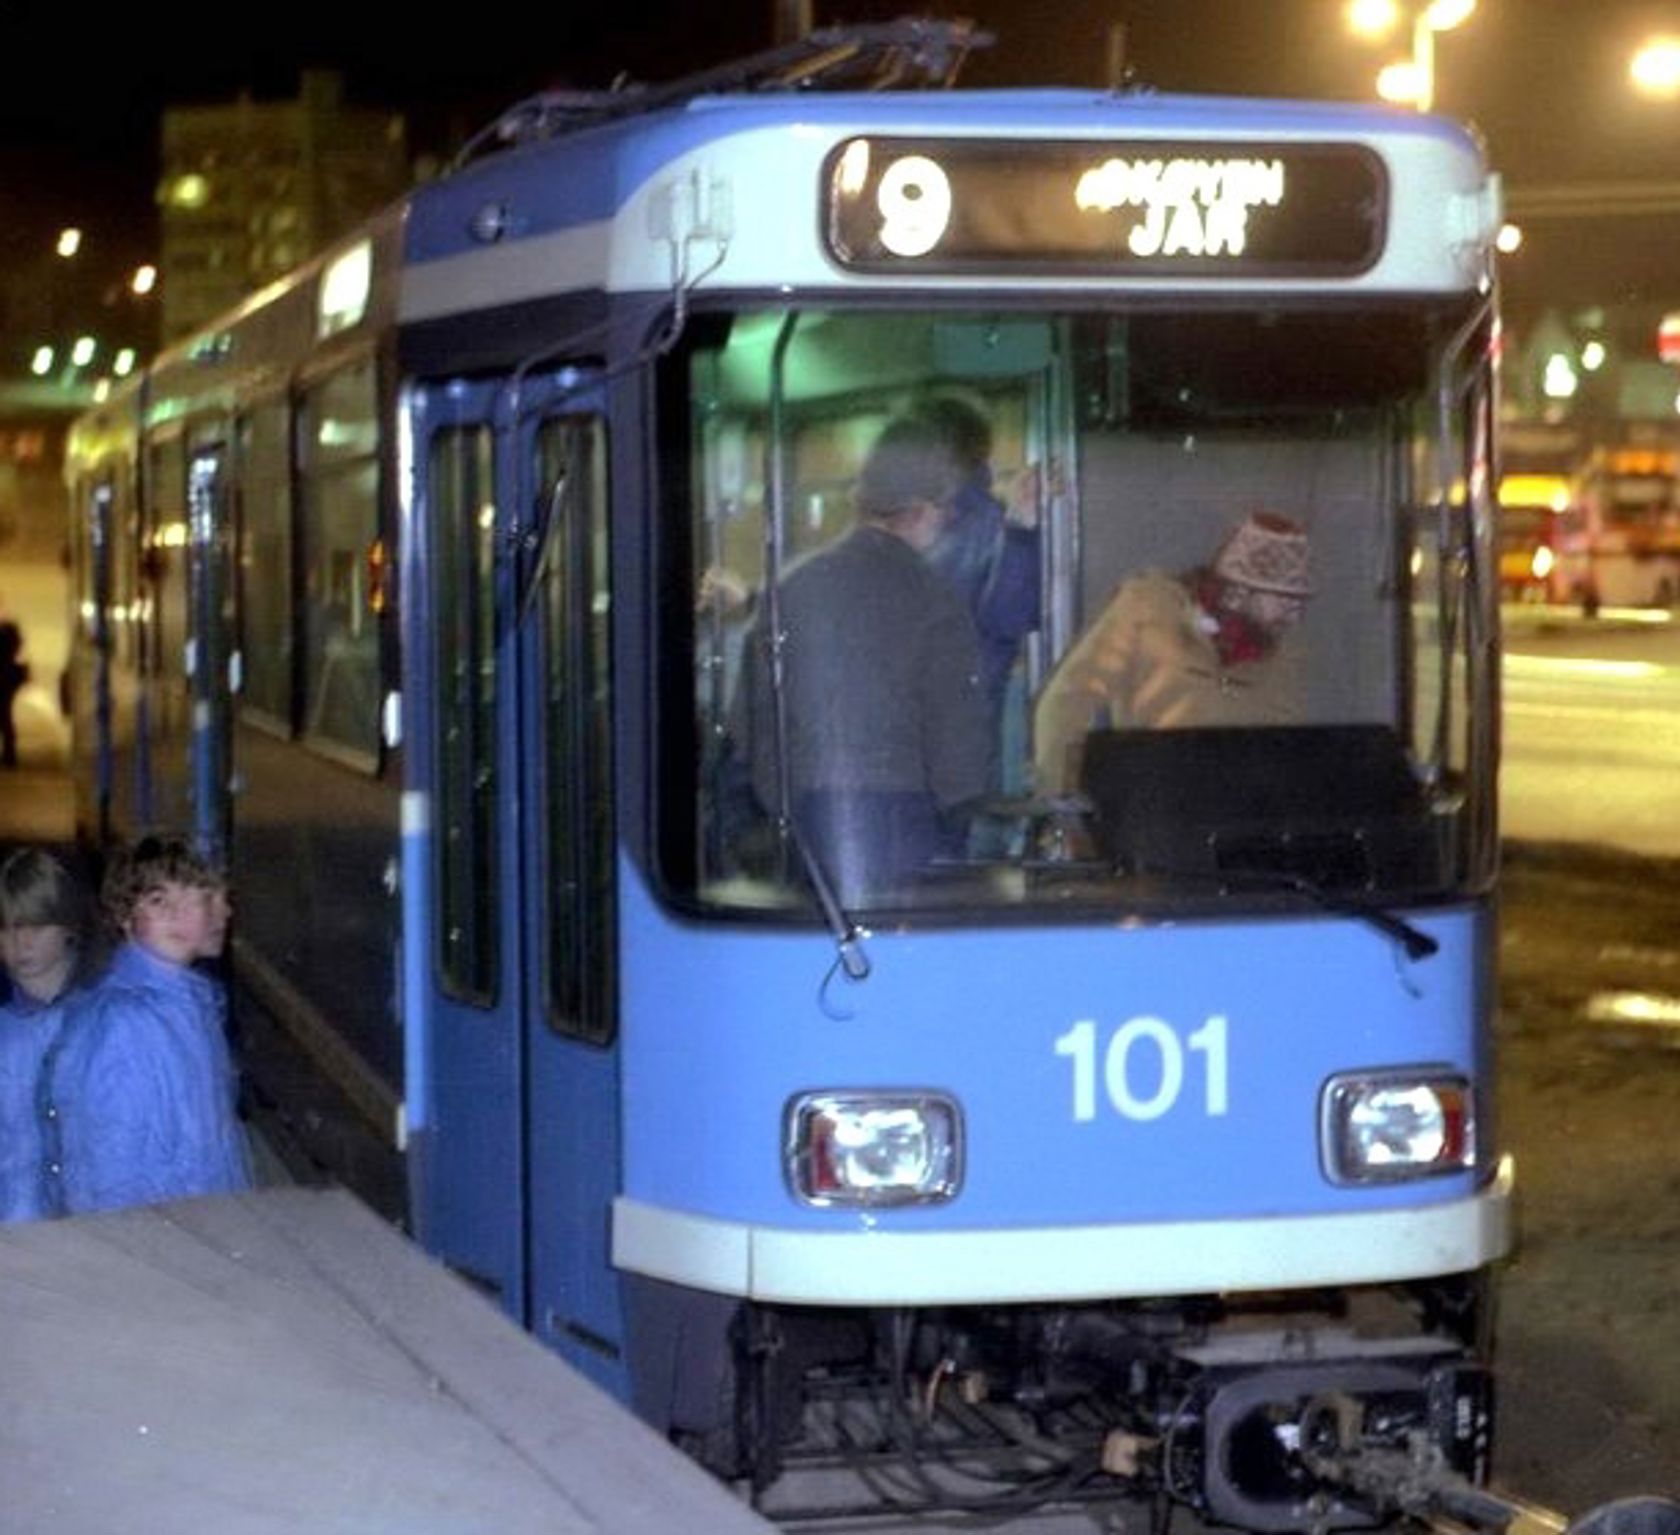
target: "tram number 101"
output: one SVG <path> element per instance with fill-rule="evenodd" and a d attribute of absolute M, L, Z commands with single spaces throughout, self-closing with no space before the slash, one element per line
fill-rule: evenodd
<path fill-rule="evenodd" d="M 1212 1118 L 1226 1114 L 1228 1106 L 1228 1078 L 1227 1017 L 1214 1014 L 1184 1040 L 1172 1026 L 1159 1018 L 1142 1016 L 1129 1019 L 1115 1028 L 1102 1052 L 1100 1078 L 1113 1111 L 1124 1119 L 1145 1122 L 1160 1118 L 1176 1107 L 1188 1087 L 1193 1091 L 1191 1057 L 1200 1057 L 1204 1112 Z M 1055 1053 L 1073 1062 L 1073 1120 L 1083 1122 L 1096 1119 L 1099 1072 L 1098 1026 L 1093 1020 L 1082 1020 L 1055 1041 Z"/>

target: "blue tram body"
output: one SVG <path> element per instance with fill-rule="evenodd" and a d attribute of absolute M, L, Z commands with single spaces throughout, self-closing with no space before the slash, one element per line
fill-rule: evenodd
<path fill-rule="evenodd" d="M 182 824 L 231 863 L 241 919 L 234 964 L 247 1014 L 291 1039 L 404 1169 L 408 1220 L 425 1246 L 717 1469 L 766 1486 L 822 1439 L 823 1403 L 868 1406 L 880 1432 L 854 1459 L 891 1452 L 916 1470 L 885 1502 L 1009 1508 L 1033 1496 L 1167 1496 L 1251 1529 L 1370 1523 L 1348 1468 L 1372 1450 L 1421 1445 L 1473 1476 L 1487 1464 L 1485 1273 L 1506 1249 L 1510 1170 L 1497 1154 L 1491 1096 L 1497 582 L 1490 495 L 1497 331 L 1490 262 L 1498 209 L 1474 144 L 1444 121 L 1348 107 L 1061 92 L 747 93 L 538 103 L 506 120 L 503 142 L 157 363 L 74 433 L 78 809 L 93 836 Z M 805 838 L 787 806 L 742 794 L 740 680 L 775 638 L 781 580 L 848 530 L 857 470 L 885 422 L 942 393 L 978 412 L 1036 565 L 1037 607 L 991 708 L 993 794 L 964 807 L 959 843 L 911 880 L 877 881 Z M 1062 785 L 1034 758 L 1035 704 L 1128 575 L 1196 566 L 1254 509 L 1285 512 L 1312 540 L 1313 595 L 1286 642 L 1288 720 L 1226 716 L 1148 733 L 1095 714 Z M 252 1054 L 261 1096 L 307 1141 L 322 1118 Z"/>

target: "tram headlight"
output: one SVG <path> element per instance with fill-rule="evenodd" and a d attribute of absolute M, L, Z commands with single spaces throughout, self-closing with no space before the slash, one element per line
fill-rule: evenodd
<path fill-rule="evenodd" d="M 817 1206 L 874 1206 L 939 1203 L 955 1196 L 961 1177 L 961 1117 L 954 1101 L 940 1094 L 925 1092 L 826 1091 L 803 1094 L 789 1103 L 786 1119 L 785 1160 L 789 1185 L 799 1199 Z"/>
<path fill-rule="evenodd" d="M 1406 1180 L 1459 1171 L 1473 1165 L 1475 1154 L 1475 1120 L 1473 1090 L 1465 1077 L 1423 1068 L 1352 1074 L 1331 1078 L 1323 1090 L 1321 1105 L 1321 1144 L 1326 1173 L 1337 1184 L 1368 1184 Z"/>

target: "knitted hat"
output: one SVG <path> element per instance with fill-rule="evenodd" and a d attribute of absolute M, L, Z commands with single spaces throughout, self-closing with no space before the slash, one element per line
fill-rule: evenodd
<path fill-rule="evenodd" d="M 1288 519 L 1272 513 L 1255 512 L 1235 528 L 1215 558 L 1212 569 L 1220 579 L 1258 591 L 1286 596 L 1303 597 L 1311 595 L 1309 543 L 1304 529 Z"/>

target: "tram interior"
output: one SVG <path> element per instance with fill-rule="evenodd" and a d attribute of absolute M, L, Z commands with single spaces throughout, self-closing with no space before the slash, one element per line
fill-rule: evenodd
<path fill-rule="evenodd" d="M 1416 819 L 1438 745 L 1436 703 L 1457 684 L 1431 652 L 1441 639 L 1442 612 L 1415 597 L 1438 563 L 1437 522 L 1418 515 L 1420 462 L 1427 454 L 1435 342 L 1425 317 L 1215 311 L 1059 316 L 800 313 L 775 358 L 783 314 L 743 315 L 689 353 L 694 409 L 695 589 L 724 569 L 738 593 L 764 587 L 774 395 L 782 470 L 782 571 L 843 535 L 852 524 L 851 487 L 870 446 L 888 421 L 931 396 L 953 395 L 982 410 L 991 428 L 993 493 L 1012 510 L 1037 509 L 1043 581 L 1040 623 L 1020 648 L 998 723 L 998 790 L 1007 797 L 1045 792 L 1032 778 L 1032 702 L 1060 658 L 1128 576 L 1148 569 L 1176 575 L 1206 564 L 1244 516 L 1267 511 L 1304 527 L 1311 545 L 1311 599 L 1270 663 L 1287 671 L 1299 731 L 1242 763 L 1225 758 L 1233 732 L 1172 731 L 1178 746 L 1152 749 L 1149 770 L 1227 784 L 1227 797 L 1266 802 L 1253 775 L 1299 772 L 1333 786 L 1325 755 L 1393 790 L 1390 818 Z M 746 617 L 727 620 L 701 601 L 694 648 L 702 741 L 725 744 Z M 1105 761 L 1143 771 L 1145 748 L 1108 747 Z M 1380 807 L 1348 805 L 1350 815 L 1381 818 Z M 1301 805 L 1293 820 L 1312 822 L 1314 806 Z"/>

